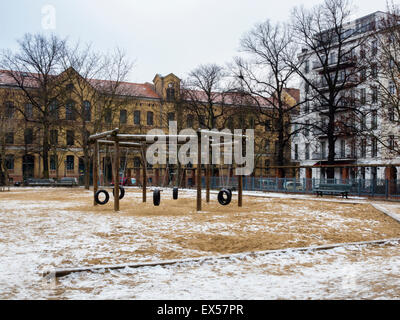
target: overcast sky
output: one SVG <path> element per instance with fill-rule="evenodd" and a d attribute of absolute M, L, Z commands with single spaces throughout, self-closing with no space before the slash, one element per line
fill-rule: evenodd
<path fill-rule="evenodd" d="M 129 80 L 135 82 L 151 82 L 156 73 L 165 74 L 173 73 L 182 78 L 186 77 L 187 73 L 198 65 L 204 63 L 213 63 L 224 64 L 236 56 L 240 37 L 256 23 L 269 19 L 276 21 L 284 21 L 288 19 L 293 6 L 303 5 L 309 7 L 322 1 L 318 0 L 157 0 L 47 0 L 14 0 L 0 2 L 0 48 L 16 49 L 16 40 L 21 38 L 27 32 L 55 33 L 63 37 L 68 36 L 71 40 L 92 43 L 95 48 L 104 52 L 110 51 L 117 47 L 124 49 L 130 58 L 135 61 L 135 66 Z M 386 7 L 386 0 L 356 0 L 352 2 L 357 9 L 356 18 L 379 10 L 384 11 Z"/>

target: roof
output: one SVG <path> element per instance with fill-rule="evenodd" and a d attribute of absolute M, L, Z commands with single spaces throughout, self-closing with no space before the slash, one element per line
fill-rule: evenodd
<path fill-rule="evenodd" d="M 120 82 L 115 93 L 121 95 L 141 98 L 154 99 L 160 99 L 161 97 L 157 93 L 153 84 L 147 82 L 145 83 Z M 222 103 L 230 105 L 256 105 L 255 100 L 257 100 L 259 105 L 264 106 L 270 105 L 269 100 L 255 97 L 252 99 L 241 93 L 235 92 L 221 93 L 217 92 L 213 94 L 213 103 Z M 110 92 L 113 92 L 113 86 L 116 82 L 108 80 L 88 79 L 89 84 L 95 88 Z M 17 84 L 14 78 L 10 75 L 10 71 L 4 70 L 0 70 L 0 85 L 16 86 Z M 206 94 L 204 91 L 194 90 L 187 90 L 192 100 L 194 97 L 197 101 L 206 103 L 208 99 Z M 290 96 L 294 98 L 297 103 L 300 99 L 300 90 L 292 88 L 285 89 Z M 33 88 L 38 87 L 37 80 L 34 78 L 39 75 L 31 73 L 32 77 L 27 77 L 27 82 L 28 86 Z"/>

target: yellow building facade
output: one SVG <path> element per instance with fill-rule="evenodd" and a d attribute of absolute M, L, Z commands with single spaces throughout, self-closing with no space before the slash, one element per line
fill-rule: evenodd
<path fill-rule="evenodd" d="M 96 80 L 84 81 L 70 69 L 71 74 L 61 76 L 70 79 L 64 82 L 66 89 L 54 107 L 50 106 L 54 122 L 48 127 L 49 153 L 48 161 L 50 178 L 75 177 L 82 183 L 85 170 L 84 144 L 86 141 L 84 136 L 119 127 L 121 133 L 146 133 L 152 129 L 161 129 L 167 132 L 169 121 L 177 121 L 178 129 L 191 128 L 196 129 L 204 125 L 198 115 L 185 106 L 186 102 L 181 96 L 181 80 L 172 73 L 166 76 L 156 75 L 151 83 L 121 83 L 117 92 L 111 93 L 115 96 L 108 101 L 103 97 L 101 101 L 93 92 L 99 87 L 104 87 L 109 81 Z M 29 104 L 22 91 L 0 72 L 0 97 L 3 108 L 0 131 L 1 148 L 4 161 L 11 183 L 22 182 L 29 178 L 43 178 L 42 142 L 44 129 L 35 121 L 38 111 Z M 230 111 L 218 120 L 217 127 L 255 129 L 255 176 L 275 176 L 275 171 L 267 169 L 274 164 L 276 134 L 272 126 L 257 125 L 253 106 L 241 106 L 231 102 L 223 105 Z M 125 176 L 134 177 L 140 183 L 140 154 L 123 150 L 121 154 L 121 165 Z M 154 167 L 148 166 L 148 184 L 166 185 L 176 178 L 176 168 Z M 102 148 L 100 154 L 101 159 L 100 168 L 105 183 L 111 179 L 112 149 Z M 195 184 L 194 169 L 191 167 L 181 171 L 179 185 L 188 186 Z M 233 175 L 222 168 L 216 168 L 212 175 Z M 288 103 L 296 103 L 296 97 L 288 91 Z M 92 158 L 92 148 L 86 146 L 88 157 Z M 216 103 L 213 107 L 217 111 L 221 106 Z"/>

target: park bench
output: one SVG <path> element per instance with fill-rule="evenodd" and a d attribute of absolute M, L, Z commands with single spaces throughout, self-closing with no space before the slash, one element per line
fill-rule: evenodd
<path fill-rule="evenodd" d="M 321 184 L 316 188 L 314 190 L 317 195 L 322 197 L 324 193 L 325 194 L 340 195 L 344 198 L 344 197 L 348 198 L 348 194 L 350 191 L 352 186 L 348 184 Z"/>

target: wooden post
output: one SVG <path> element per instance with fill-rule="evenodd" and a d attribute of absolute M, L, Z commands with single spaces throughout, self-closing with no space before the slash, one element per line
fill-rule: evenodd
<path fill-rule="evenodd" d="M 93 171 L 93 190 L 94 196 L 98 190 L 98 156 L 99 146 L 97 140 L 94 144 L 93 161 L 93 167 L 92 165 Z M 94 202 L 94 206 L 97 206 L 97 204 L 95 200 L 93 200 Z"/>
<path fill-rule="evenodd" d="M 198 151 L 197 176 L 196 180 L 197 188 L 197 211 L 201 211 L 202 210 L 201 195 L 201 174 L 202 170 L 201 165 L 201 132 L 199 131 L 197 132 L 198 138 Z"/>
<path fill-rule="evenodd" d="M 243 197 L 243 176 L 241 175 L 236 176 L 238 177 L 238 207 L 242 207 L 243 205 L 242 199 Z"/>
<path fill-rule="evenodd" d="M 206 167 L 206 202 L 209 203 L 210 203 L 210 173 L 211 171 L 210 164 L 207 164 Z"/>
<path fill-rule="evenodd" d="M 147 201 L 147 193 L 146 195 L 147 189 L 147 162 L 145 154 L 145 149 L 143 145 L 142 147 L 142 157 L 143 169 L 143 173 L 142 192 L 142 197 L 143 203 L 146 203 Z"/>
<path fill-rule="evenodd" d="M 114 211 L 116 212 L 120 211 L 119 198 L 120 190 L 119 185 L 120 181 L 119 181 L 120 161 L 120 150 L 119 145 L 118 138 L 115 138 L 114 147 L 115 145 L 114 152 L 115 152 L 114 157 Z"/>
<path fill-rule="evenodd" d="M 243 176 L 241 175 L 239 175 L 237 176 L 238 180 L 238 207 L 242 207 L 243 205 L 243 200 L 242 202 L 243 194 Z M 242 151 L 243 153 L 244 142 L 245 142 L 242 137 Z"/>

